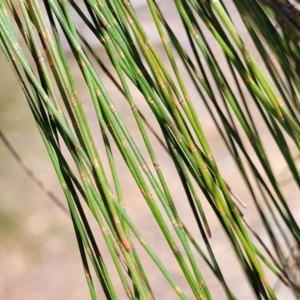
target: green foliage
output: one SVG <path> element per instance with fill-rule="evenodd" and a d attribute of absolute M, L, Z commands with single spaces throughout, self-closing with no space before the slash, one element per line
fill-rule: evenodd
<path fill-rule="evenodd" d="M 299 123 L 299 25 L 297 7 L 287 1 L 275 0 L 253 1 L 239 0 L 234 3 L 248 32 L 246 41 L 234 24 L 234 18 L 221 1 L 173 0 L 191 49 L 186 50 L 154 0 L 146 0 L 168 60 L 163 60 L 156 47 L 149 39 L 133 7 L 125 0 L 104 1 L 86 0 L 78 7 L 78 1 L 51 0 L 43 1 L 44 12 L 36 0 L 5 1 L 0 1 L 0 45 L 22 88 L 63 190 L 73 222 L 91 299 L 97 299 L 96 285 L 100 283 L 107 299 L 118 299 L 118 291 L 101 255 L 103 245 L 97 243 L 85 210 L 86 205 L 98 224 L 128 299 L 154 299 L 152 287 L 136 244 L 141 245 L 174 290 L 174 298 L 188 299 L 186 291 L 181 289 L 159 253 L 154 251 L 155 245 L 148 244 L 130 216 L 139 211 L 127 212 L 120 170 L 114 157 L 120 155 L 141 193 L 191 289 L 194 299 L 212 299 L 210 288 L 205 282 L 198 259 L 200 255 L 209 266 L 222 287 L 228 299 L 236 299 L 226 281 L 226 270 L 222 270 L 210 242 L 211 233 L 203 202 L 207 201 L 223 228 L 244 272 L 241 276 L 248 280 L 256 299 L 276 299 L 276 294 L 266 275 L 272 273 L 292 290 L 296 297 L 300 287 L 293 277 L 286 259 L 286 250 L 299 249 L 300 237 L 299 227 L 288 205 L 269 158 L 269 148 L 260 137 L 260 126 L 256 122 L 258 113 L 284 160 L 292 181 L 299 188 L 300 178 L 292 149 L 299 149 L 300 128 Z M 221 174 L 195 107 L 195 101 L 202 101 L 239 170 L 271 242 L 268 246 L 246 221 L 237 201 L 241 203 Z M 170 182 L 166 178 L 158 160 L 151 132 L 156 125 L 156 136 L 172 160 L 194 216 L 188 225 L 183 223 L 180 204 L 175 203 Z M 66 39 L 75 60 L 82 73 L 82 80 L 89 92 L 89 104 L 93 105 L 98 124 L 97 134 L 102 133 L 101 147 L 105 149 L 106 156 L 100 155 L 73 75 L 69 56 L 63 51 L 62 36 Z M 108 93 L 103 81 L 104 74 L 111 78 L 130 106 L 141 138 L 136 140 L 126 126 L 115 107 L 114 95 Z M 78 16 L 104 49 L 110 60 L 103 62 L 95 47 L 91 46 L 74 20 L 74 15 Z M 157 121 L 151 127 L 137 106 L 133 92 L 134 88 L 139 91 Z M 184 65 L 200 97 L 192 100 L 178 61 Z M 204 243 L 204 247 L 188 232 L 192 222 L 198 225 Z M 260 54 L 259 64 L 246 46 L 251 42 Z M 215 54 L 216 43 L 207 37 L 208 31 L 223 52 L 223 57 Z M 97 73 L 98 64 L 105 69 L 103 74 Z"/>

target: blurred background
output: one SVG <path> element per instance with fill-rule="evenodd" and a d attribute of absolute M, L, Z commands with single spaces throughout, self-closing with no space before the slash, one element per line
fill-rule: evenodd
<path fill-rule="evenodd" d="M 85 279 L 75 236 L 69 215 L 64 213 L 38 186 L 23 170 L 2 141 L 0 142 L 0 299 L 16 300 L 89 299 L 89 294 Z M 4 56 L 0 52 L 0 129 L 16 150 L 19 155 L 37 178 L 66 205 L 65 199 L 23 94 Z M 267 245 L 270 244 L 248 192 L 234 163 L 227 151 L 205 107 L 182 66 L 182 71 L 201 122 L 211 146 L 221 173 L 234 192 L 247 204 L 248 208 L 242 210 L 246 218 Z M 122 158 L 116 155 L 116 160 L 119 170 L 122 174 L 122 185 L 128 212 L 148 242 L 168 267 L 173 276 L 192 300 L 192 295 L 170 251 L 152 218 L 149 210 L 127 170 Z M 255 299 L 253 295 L 216 217 L 203 196 L 202 201 L 212 233 L 211 244 L 229 286 L 237 299 Z M 197 241 L 202 245 L 202 239 L 193 218 L 185 195 L 171 160 L 152 134 L 150 135 L 162 169 L 167 180 L 171 181 L 171 191 L 178 208 Z M 137 142 L 138 146 L 143 147 L 130 109 L 122 96 L 99 67 L 98 71 L 122 118 Z M 285 179 L 285 163 L 260 118 L 253 107 L 256 122 L 260 125 L 260 136 L 267 149 L 274 171 L 280 178 Z M 162 57 L 167 58 L 160 44 L 155 27 L 152 23 L 150 14 L 143 0 L 131 1 L 141 19 L 150 38 Z M 158 3 L 167 20 L 188 52 L 190 51 L 181 22 L 171 1 L 165 0 Z M 145 265 L 157 299 L 175 299 L 174 295 L 150 260 Z M 104 151 L 97 123 L 87 91 L 83 85 L 79 92 L 100 152 Z M 294 184 L 287 182 L 282 187 L 290 208 L 297 221 L 300 216 L 298 190 Z M 214 277 L 204 262 L 199 258 L 200 269 L 215 299 L 225 299 L 225 295 Z M 246 35 L 246 31 L 230 0 L 226 5 L 237 27 L 255 58 L 261 59 Z M 159 134 L 159 129 L 152 114 L 138 91 L 132 86 L 136 102 L 140 109 Z M 80 19 L 74 14 L 75 20 L 79 30 L 96 48 L 107 65 L 112 70 L 103 50 L 86 29 Z M 290 299 L 292 293 L 267 272 L 278 295 L 278 299 Z M 107 258 L 107 266 L 111 274 L 116 274 L 113 264 L 109 265 L 110 257 L 102 238 L 99 233 L 97 237 L 102 255 Z M 224 57 L 218 45 L 211 36 L 210 41 L 215 53 L 220 53 L 220 65 L 226 68 Z M 82 80 L 80 71 L 74 64 L 73 75 L 78 84 Z M 120 290 L 120 299 L 122 299 L 121 283 L 116 280 L 116 285 Z M 255 158 L 249 145 L 249 152 L 255 163 Z M 92 222 L 92 228 L 97 232 L 97 225 Z M 141 250 L 141 257 L 146 259 L 147 255 Z M 96 285 L 97 289 L 101 296 L 101 287 Z M 75 60 L 68 53 L 68 60 Z M 65 45 L 66 53 L 69 48 Z"/>

